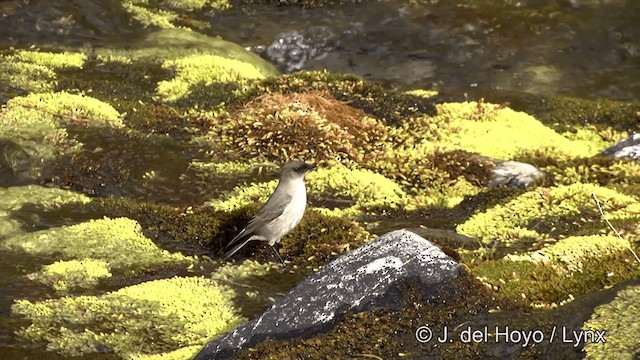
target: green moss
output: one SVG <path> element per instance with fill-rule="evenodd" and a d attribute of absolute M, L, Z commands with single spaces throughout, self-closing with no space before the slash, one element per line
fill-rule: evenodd
<path fill-rule="evenodd" d="M 19 300 L 12 306 L 12 311 L 29 319 L 33 324 L 19 331 L 18 335 L 25 340 L 46 343 L 49 350 L 68 356 L 76 356 L 100 352 L 111 351 L 122 357 L 126 357 L 170 351 L 191 346 L 201 345 L 233 328 L 242 320 L 233 309 L 230 300 L 233 294 L 229 289 L 205 278 L 193 277 L 150 281 L 99 296 L 66 297 L 38 302 Z"/>
<path fill-rule="evenodd" d="M 549 126 L 553 127 L 560 132 L 571 132 L 582 127 L 586 124 L 590 124 L 602 130 L 607 129 L 616 129 L 620 131 L 628 131 L 636 126 L 640 109 L 640 103 L 624 102 L 607 99 L 599 99 L 593 100 L 559 96 L 542 96 L 528 95 L 520 99 L 514 99 L 512 103 L 514 108 L 532 114 L 541 121 Z"/>
<path fill-rule="evenodd" d="M 583 330 L 588 331 L 606 331 L 605 337 L 606 342 L 587 341 L 583 349 L 586 354 L 586 358 L 595 360 L 606 359 L 610 359 L 615 354 L 615 359 L 636 359 L 640 354 L 640 343 L 637 336 L 640 332 L 640 323 L 637 321 L 640 316 L 640 286 L 630 286 L 617 294 L 614 300 L 609 303 L 596 308 L 593 315 L 583 326 Z"/>
<path fill-rule="evenodd" d="M 30 92 L 40 92 L 53 91 L 57 84 L 56 77 L 56 73 L 52 70 L 44 66 L 36 64 L 19 62 L 14 61 L 12 62 L 0 58 L 0 81 L 8 83 L 17 88 Z"/>
<path fill-rule="evenodd" d="M 79 143 L 69 139 L 66 130 L 60 126 L 51 114 L 31 108 L 26 108 L 11 102 L 18 98 L 14 98 L 10 102 L 5 109 L 0 110 L 0 131 L 5 139 L 9 139 L 17 143 L 32 156 L 36 156 L 46 160 L 50 159 L 54 157 L 79 148 Z"/>
<path fill-rule="evenodd" d="M 89 289 L 94 288 L 101 280 L 112 276 L 107 263 L 103 260 L 85 259 L 84 260 L 58 261 L 50 265 L 44 266 L 41 272 L 28 275 L 29 279 L 51 286 L 58 292 L 67 293 L 78 288 Z"/>
<path fill-rule="evenodd" d="M 539 188 L 524 194 L 503 205 L 498 205 L 482 213 L 476 214 L 456 228 L 459 233 L 478 238 L 484 245 L 500 248 L 505 247 L 526 250 L 536 241 L 541 241 L 550 236 L 566 236 L 571 234 L 590 235 L 602 231 L 605 227 L 599 224 L 600 215 L 591 195 L 596 194 L 603 206 L 608 218 L 612 220 L 622 220 L 630 218 L 637 218 L 640 209 L 635 198 L 621 194 L 613 190 L 590 184 L 578 184 L 548 188 Z"/>
<path fill-rule="evenodd" d="M 71 94 L 66 92 L 59 92 L 55 93 L 48 93 L 32 94 L 22 97 L 13 98 L 7 104 L 8 107 L 23 107 L 38 110 L 54 116 L 57 120 L 66 125 L 106 125 L 116 127 L 122 127 L 123 125 L 120 114 L 110 105 L 99 100 L 87 96 Z"/>
<path fill-rule="evenodd" d="M 601 150 L 600 145 L 578 140 L 572 141 L 567 139 L 528 114 L 517 112 L 499 105 L 477 102 L 466 102 L 464 103 L 447 103 L 437 105 L 438 116 L 409 119 L 405 128 L 412 138 L 431 140 L 425 141 L 418 145 L 419 149 L 425 153 L 430 153 L 433 149 L 448 150 L 461 149 L 490 157 L 502 159 L 512 159 L 519 154 L 526 151 L 543 147 L 548 147 L 550 151 L 576 157 L 594 154 Z"/>
<path fill-rule="evenodd" d="M 181 19 L 186 16 L 191 12 L 198 10 L 202 11 L 206 7 L 210 13 L 217 13 L 229 9 L 232 5 L 226 0 L 165 0 L 160 2 L 145 0 L 122 0 L 122 5 L 125 11 L 131 15 L 134 19 L 146 27 L 174 28 L 186 25 L 195 25 L 199 28 L 207 28 L 208 24 L 194 20 L 182 22 Z"/>
<path fill-rule="evenodd" d="M 317 270 L 322 266 L 346 252 L 354 249 L 373 239 L 372 235 L 356 222 L 343 218 L 322 214 L 312 209 L 308 209 L 301 222 L 281 243 L 281 253 L 284 259 L 290 260 L 292 264 Z"/>
<path fill-rule="evenodd" d="M 128 357 L 132 360 L 177 360 L 192 359 L 202 348 L 202 346 L 199 345 L 195 346 L 190 346 L 178 349 L 173 351 L 156 354 L 144 355 L 137 354 L 130 357 Z"/>
<path fill-rule="evenodd" d="M 53 188 L 48 188 L 32 185 L 26 186 L 17 186 L 6 188 L 0 188 L 0 238 L 6 238 L 21 232 L 21 222 L 13 217 L 14 213 L 24 206 L 30 204 L 36 204 L 49 211 L 54 211 L 67 203 L 74 203 L 78 206 L 88 203 L 90 199 L 83 195 L 64 190 Z"/>
<path fill-rule="evenodd" d="M 239 60 L 222 57 L 217 55 L 205 54 L 197 54 L 178 59 L 165 61 L 162 68 L 171 69 L 178 75 L 173 80 L 159 82 L 157 90 L 159 97 L 165 101 L 175 101 L 189 95 L 191 87 L 198 86 L 206 86 L 215 83 L 220 83 L 239 82 L 246 79 L 261 79 L 269 75 L 262 72 L 261 69 L 250 63 Z"/>
<path fill-rule="evenodd" d="M 279 180 L 274 180 L 264 183 L 257 183 L 246 186 L 239 186 L 219 199 L 215 199 L 208 202 L 207 204 L 217 211 L 230 211 L 242 208 L 248 204 L 256 203 L 258 204 L 266 202 L 268 198 L 277 186 Z"/>
<path fill-rule="evenodd" d="M 228 105 L 242 106 L 265 95 L 286 95 L 316 93 L 328 93 L 337 100 L 348 104 L 351 110 L 346 107 L 341 108 L 351 113 L 356 109 L 363 111 L 370 117 L 377 118 L 382 124 L 393 125 L 400 123 L 405 118 L 419 114 L 430 114 L 435 112 L 432 100 L 418 96 L 406 94 L 397 90 L 386 88 L 378 84 L 366 81 L 353 75 L 334 74 L 324 71 L 302 71 L 275 77 L 269 77 L 263 80 L 252 82 L 246 90 L 242 92 L 241 96 L 231 97 L 226 96 L 225 89 L 220 89 L 215 86 L 204 87 L 195 92 L 193 96 L 180 103 L 183 106 L 192 106 L 198 103 L 201 108 L 208 103 L 208 98 L 218 99 L 223 98 Z M 338 111 L 336 115 L 339 119 L 346 116 Z M 321 105 L 317 111 L 322 110 Z M 219 101 L 214 102 L 218 105 Z"/>
<path fill-rule="evenodd" d="M 166 266 L 192 263 L 193 259 L 177 253 L 173 254 L 159 248 L 141 233 L 140 225 L 135 221 L 125 218 L 110 219 L 106 218 L 75 225 L 49 229 L 15 236 L 7 240 L 0 245 L 4 249 L 36 255 L 59 255 L 64 260 L 82 260 L 89 259 L 102 260 L 108 263 L 110 271 L 116 274 L 132 275 L 147 271 L 152 271 Z"/>
<path fill-rule="evenodd" d="M 351 199 L 356 212 L 384 207 L 389 208 L 397 208 L 400 203 L 407 200 L 407 196 L 398 184 L 387 178 L 372 171 L 364 169 L 350 169 L 341 164 L 327 168 L 320 168 L 308 174 L 306 178 L 308 192 L 310 197 L 321 197 L 329 195 L 333 197 L 347 197 Z M 238 209 L 250 203 L 264 203 L 277 186 L 279 180 L 274 180 L 264 183 L 257 183 L 246 186 L 239 186 L 219 199 L 212 200 L 208 203 L 215 209 L 223 211 Z"/>
<path fill-rule="evenodd" d="M 493 162 L 487 159 L 463 150 L 445 151 L 435 150 L 427 154 L 422 149 L 399 146 L 389 149 L 373 163 L 367 164 L 367 166 L 401 184 L 409 194 L 414 195 L 413 206 L 422 207 L 439 207 L 450 208 L 456 206 L 466 197 L 475 195 L 481 190 L 481 186 L 488 183 L 491 176 L 491 170 L 494 166 Z"/>
<path fill-rule="evenodd" d="M 175 28 L 176 26 L 172 23 L 178 18 L 178 14 L 164 10 L 149 9 L 146 5 L 148 5 L 148 0 L 123 0 L 122 5 L 125 11 L 131 15 L 134 19 L 146 27 Z"/>
<path fill-rule="evenodd" d="M 577 271 L 558 271 L 559 268 L 566 268 L 568 264 L 560 262 L 552 262 L 552 264 L 536 263 L 529 261 L 512 261 L 505 258 L 483 262 L 476 265 L 471 264 L 473 273 L 499 296 L 512 299 L 522 299 L 535 306 L 548 307 L 553 307 L 571 300 L 578 296 L 607 288 L 626 280 L 637 279 L 640 275 L 640 269 L 632 255 L 627 251 L 615 251 L 610 253 L 604 252 L 595 256 L 582 257 L 580 266 L 574 266 Z"/>
<path fill-rule="evenodd" d="M 311 195 L 320 197 L 324 195 L 328 195 L 340 197 L 349 197 L 353 199 L 354 204 L 362 209 L 371 209 L 379 207 L 383 207 L 396 208 L 401 201 L 407 201 L 407 196 L 398 184 L 391 180 L 370 170 L 355 168 L 351 169 L 341 165 L 337 165 L 327 168 L 320 168 L 310 173 L 306 176 L 307 188 Z"/>
<path fill-rule="evenodd" d="M 25 50 L 16 52 L 16 54 L 5 57 L 11 60 L 18 60 L 23 62 L 41 65 L 51 69 L 70 68 L 82 68 L 87 57 L 85 54 L 68 52 L 58 53 L 31 51 L 23 51 Z"/>
<path fill-rule="evenodd" d="M 615 236 L 605 236 L 596 235 L 592 236 L 572 236 L 561 240 L 540 250 L 528 253 L 517 255 L 507 255 L 506 258 L 513 261 L 529 261 L 541 264 L 548 264 L 556 268 L 561 271 L 582 271 L 583 260 L 587 258 L 599 258 L 616 253 L 627 251 L 630 247 L 630 242 Z"/>
<path fill-rule="evenodd" d="M 586 183 L 594 183 L 603 186 L 619 185 L 618 188 L 621 191 L 634 185 L 640 183 L 640 163 L 632 160 L 624 159 L 618 159 L 602 156 L 569 160 L 560 160 L 554 159 L 549 162 L 543 158 L 532 159 L 532 163 L 540 162 L 541 169 L 551 177 L 556 184 L 568 185 L 579 182 Z M 634 193 L 631 188 L 628 193 Z"/>
<path fill-rule="evenodd" d="M 86 59 L 86 55 L 79 53 L 57 53 L 33 51 L 26 51 L 22 50 L 10 55 L 0 56 L 0 81 L 7 82 L 13 86 L 28 92 L 42 92 L 53 91 L 57 84 L 57 77 L 56 70 L 68 68 L 82 68 L 83 64 Z"/>

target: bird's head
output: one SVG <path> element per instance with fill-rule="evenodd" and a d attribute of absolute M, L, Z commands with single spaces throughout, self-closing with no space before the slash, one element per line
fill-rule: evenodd
<path fill-rule="evenodd" d="M 281 178 L 303 178 L 307 172 L 316 168 L 316 165 L 308 164 L 302 161 L 295 160 L 287 163 L 288 164 L 283 165 L 280 171 Z"/>

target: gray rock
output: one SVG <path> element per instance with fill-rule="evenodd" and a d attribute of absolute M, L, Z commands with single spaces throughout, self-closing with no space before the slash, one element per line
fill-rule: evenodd
<path fill-rule="evenodd" d="M 488 186 L 494 186 L 503 185 L 512 186 L 524 189 L 524 188 L 541 183 L 544 178 L 544 173 L 534 166 L 526 163 L 511 161 L 505 161 L 497 163 L 496 167 L 492 170 L 492 178 Z"/>
<path fill-rule="evenodd" d="M 640 160 L 640 134 L 636 133 L 614 145 L 608 148 L 602 152 L 603 155 L 610 156 L 617 158 L 628 158 L 633 159 L 637 161 Z"/>
<path fill-rule="evenodd" d="M 378 307 L 397 307 L 399 303 L 400 287 L 408 280 L 415 280 L 423 286 L 426 294 L 434 294 L 433 290 L 439 283 L 458 277 L 459 266 L 456 262 L 427 240 L 411 232 L 404 230 L 398 230 L 386 234 L 372 242 L 341 256 L 293 288 L 288 294 L 260 316 L 240 326 L 233 331 L 205 346 L 195 358 L 196 360 L 209 359 L 226 359 L 232 357 L 236 352 L 250 347 L 266 339 L 287 339 L 312 335 L 329 329 L 348 311 L 359 312 Z"/>

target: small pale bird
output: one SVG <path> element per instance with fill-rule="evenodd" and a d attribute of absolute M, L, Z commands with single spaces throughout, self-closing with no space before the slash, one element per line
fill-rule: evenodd
<path fill-rule="evenodd" d="M 301 161 L 292 161 L 281 167 L 279 184 L 274 192 L 248 225 L 228 243 L 225 249 L 232 248 L 226 252 L 224 260 L 230 258 L 250 241 L 259 240 L 268 242 L 276 254 L 281 263 L 285 265 L 275 245 L 301 221 L 306 207 L 307 197 L 304 179 L 307 172 L 315 168 L 315 166 Z"/>

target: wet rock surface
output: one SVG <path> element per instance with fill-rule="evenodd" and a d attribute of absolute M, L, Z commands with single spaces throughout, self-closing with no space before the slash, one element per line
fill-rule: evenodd
<path fill-rule="evenodd" d="M 456 262 L 428 241 L 409 231 L 401 230 L 385 234 L 375 241 L 344 255 L 327 265 L 315 274 L 300 283 L 262 315 L 237 328 L 228 334 L 208 344 L 194 359 L 220 359 L 232 357 L 237 351 L 244 349 L 268 338 L 283 339 L 312 335 L 327 330 L 348 311 L 358 312 L 378 307 L 394 307 L 398 305 L 400 286 L 408 280 L 417 280 L 428 293 L 444 281 L 458 277 L 459 266 Z"/>

